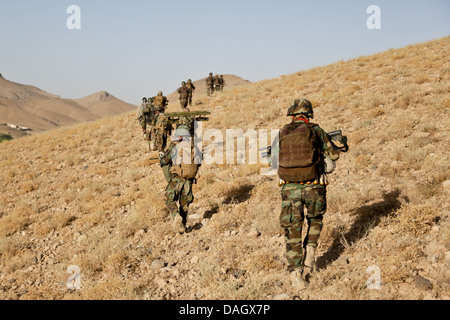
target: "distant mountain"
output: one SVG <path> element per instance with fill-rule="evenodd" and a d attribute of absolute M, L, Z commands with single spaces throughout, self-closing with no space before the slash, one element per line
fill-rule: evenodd
<path fill-rule="evenodd" d="M 51 94 L 33 86 L 16 83 L 0 77 L 0 124 L 12 124 L 18 126 L 30 128 L 30 132 L 40 132 L 50 130 L 61 127 L 112 116 L 135 110 L 136 106 L 131 105 L 119 99 L 104 91 L 96 93 L 80 99 L 64 99 L 57 95 Z"/>
<path fill-rule="evenodd" d="M 136 110 L 136 106 L 125 102 L 113 96 L 105 91 L 101 91 L 80 99 L 72 100 L 85 107 L 92 113 L 101 117 L 101 118 L 106 117 L 113 116 Z"/>

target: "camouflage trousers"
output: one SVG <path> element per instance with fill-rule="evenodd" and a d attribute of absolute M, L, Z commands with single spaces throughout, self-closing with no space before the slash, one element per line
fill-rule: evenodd
<path fill-rule="evenodd" d="M 183 219 L 183 223 L 185 226 L 187 218 L 189 205 L 193 202 L 194 198 L 192 191 L 192 180 L 183 179 L 178 176 L 174 176 L 166 188 L 166 205 L 173 219 L 178 213 Z"/>
<path fill-rule="evenodd" d="M 166 146 L 167 142 L 167 137 L 165 133 L 160 131 L 152 130 L 150 137 L 149 135 L 150 141 L 150 147 L 151 151 L 156 151 L 163 152 Z"/>
<path fill-rule="evenodd" d="M 288 271 L 292 271 L 296 269 L 303 269 L 304 255 L 306 245 L 317 246 L 320 235 L 323 225 L 323 216 L 326 211 L 326 187 L 306 187 L 295 184 L 285 184 L 281 192 L 282 200 L 282 208 L 280 216 L 280 225 L 285 233 L 286 251 L 286 257 L 288 264 Z M 306 236 L 303 242 L 302 231 L 305 218 L 304 208 L 308 209 L 307 210 L 306 218 L 307 224 Z"/>
<path fill-rule="evenodd" d="M 207 86 L 207 95 L 209 96 L 214 93 L 214 87 L 211 87 Z"/>
<path fill-rule="evenodd" d="M 180 99 L 180 105 L 182 110 L 184 110 L 184 108 L 186 108 L 188 104 L 188 99 Z"/>

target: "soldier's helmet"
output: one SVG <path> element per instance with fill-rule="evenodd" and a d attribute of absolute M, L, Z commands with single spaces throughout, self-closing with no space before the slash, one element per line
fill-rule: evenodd
<path fill-rule="evenodd" d="M 223 78 L 223 75 L 220 75 L 221 78 Z"/>
<path fill-rule="evenodd" d="M 172 134 L 172 139 L 173 139 L 177 140 L 179 137 L 183 137 L 190 138 L 191 136 L 191 134 L 189 128 L 186 124 L 182 124 L 178 125 L 173 135 Z"/>
<path fill-rule="evenodd" d="M 193 81 L 190 79 L 188 79 L 187 82 L 190 83 Z"/>
<path fill-rule="evenodd" d="M 208 74 L 211 76 L 214 74 L 211 72 Z"/>
<path fill-rule="evenodd" d="M 143 97 L 142 100 L 143 102 L 147 102 L 147 98 L 145 97 Z"/>
<path fill-rule="evenodd" d="M 158 91 L 158 96 L 162 96 L 163 94 L 163 92 L 162 91 Z"/>
<path fill-rule="evenodd" d="M 187 83 L 184 81 L 183 80 L 181 84 L 184 85 Z"/>
<path fill-rule="evenodd" d="M 293 116 L 301 114 L 309 118 L 313 119 L 313 110 L 312 105 L 310 101 L 306 99 L 297 99 L 292 102 L 292 103 L 288 110 L 287 115 L 288 116 Z"/>

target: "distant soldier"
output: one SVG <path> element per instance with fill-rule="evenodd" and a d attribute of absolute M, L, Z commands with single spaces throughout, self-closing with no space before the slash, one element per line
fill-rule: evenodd
<path fill-rule="evenodd" d="M 147 136 L 148 132 L 147 133 L 148 126 L 151 126 L 151 124 L 154 113 L 153 109 L 151 105 L 148 101 L 147 98 L 143 97 L 142 102 L 137 111 L 137 119 L 138 119 L 142 129 L 143 134 Z"/>
<path fill-rule="evenodd" d="M 214 91 L 214 80 L 215 80 L 212 73 L 209 73 L 209 77 L 205 79 L 206 83 L 207 95 L 210 96 Z"/>
<path fill-rule="evenodd" d="M 179 95 L 180 105 L 183 110 L 187 107 L 189 98 L 189 90 L 187 86 L 185 80 L 184 82 L 183 80 L 182 85 L 178 90 Z"/>
<path fill-rule="evenodd" d="M 167 122 L 164 116 L 162 108 L 158 106 L 154 106 L 155 114 L 153 121 L 153 124 L 151 134 L 150 151 L 156 151 L 163 152 L 167 144 L 167 139 L 170 135 L 172 131 L 172 125 Z"/>
<path fill-rule="evenodd" d="M 193 139 L 186 125 L 180 124 L 177 128 L 172 138 L 172 142 L 161 158 L 160 164 L 163 170 L 164 175 L 168 183 L 166 190 L 166 205 L 173 219 L 172 226 L 173 232 L 181 234 L 185 232 L 189 205 L 193 202 L 194 198 L 192 191 L 192 185 L 196 182 L 196 178 L 200 163 L 199 152 L 195 147 Z"/>
<path fill-rule="evenodd" d="M 192 106 L 192 100 L 193 92 L 195 92 L 195 88 L 194 84 L 193 84 L 191 79 L 188 79 L 186 84 L 186 88 L 187 87 L 189 91 L 189 95 L 188 102 L 189 106 Z"/>
<path fill-rule="evenodd" d="M 217 73 L 214 77 L 214 90 L 215 92 L 219 92 L 220 90 L 220 78 L 218 74 Z"/>
<path fill-rule="evenodd" d="M 275 146 L 269 162 L 278 161 L 278 174 L 280 179 L 282 207 L 280 217 L 280 226 L 284 229 L 286 246 L 286 257 L 288 264 L 288 270 L 291 274 L 292 284 L 298 290 L 305 289 L 304 269 L 314 270 L 315 264 L 315 253 L 323 225 L 323 217 L 326 212 L 327 205 L 326 196 L 326 174 L 331 173 L 335 167 L 335 162 L 339 159 L 341 149 L 336 146 L 326 132 L 319 125 L 309 122 L 313 117 L 313 109 L 310 101 L 303 99 L 296 99 L 288 110 L 287 115 L 292 117 L 292 122 L 284 126 L 280 131 L 279 143 Z M 306 217 L 307 224 L 306 239 L 302 240 L 302 229 Z"/>
<path fill-rule="evenodd" d="M 168 104 L 169 101 L 168 101 L 166 96 L 164 96 L 162 91 L 159 91 L 157 95 L 151 99 L 151 102 L 154 108 L 157 107 L 160 109 L 160 112 L 164 113 L 165 109 Z"/>
<path fill-rule="evenodd" d="M 220 91 L 223 91 L 224 86 L 226 86 L 225 80 L 223 75 L 220 75 L 220 82 L 219 80 L 220 86 Z"/>

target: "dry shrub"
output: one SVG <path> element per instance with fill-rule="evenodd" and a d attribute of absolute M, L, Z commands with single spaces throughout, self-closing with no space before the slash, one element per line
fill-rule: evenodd
<path fill-rule="evenodd" d="M 14 209 L 12 212 L 1 218 L 0 223 L 0 236 L 9 236 L 17 232 L 24 231 L 31 224 L 36 220 L 32 216 L 32 208 L 26 205 L 21 205 Z"/>
<path fill-rule="evenodd" d="M 396 211 L 395 216 L 395 220 L 391 221 L 397 223 L 395 227 L 396 231 L 401 233 L 410 232 L 415 236 L 419 236 L 429 232 L 433 225 L 437 223 L 439 215 L 439 209 L 435 206 L 428 204 L 404 204 L 400 209 Z"/>

